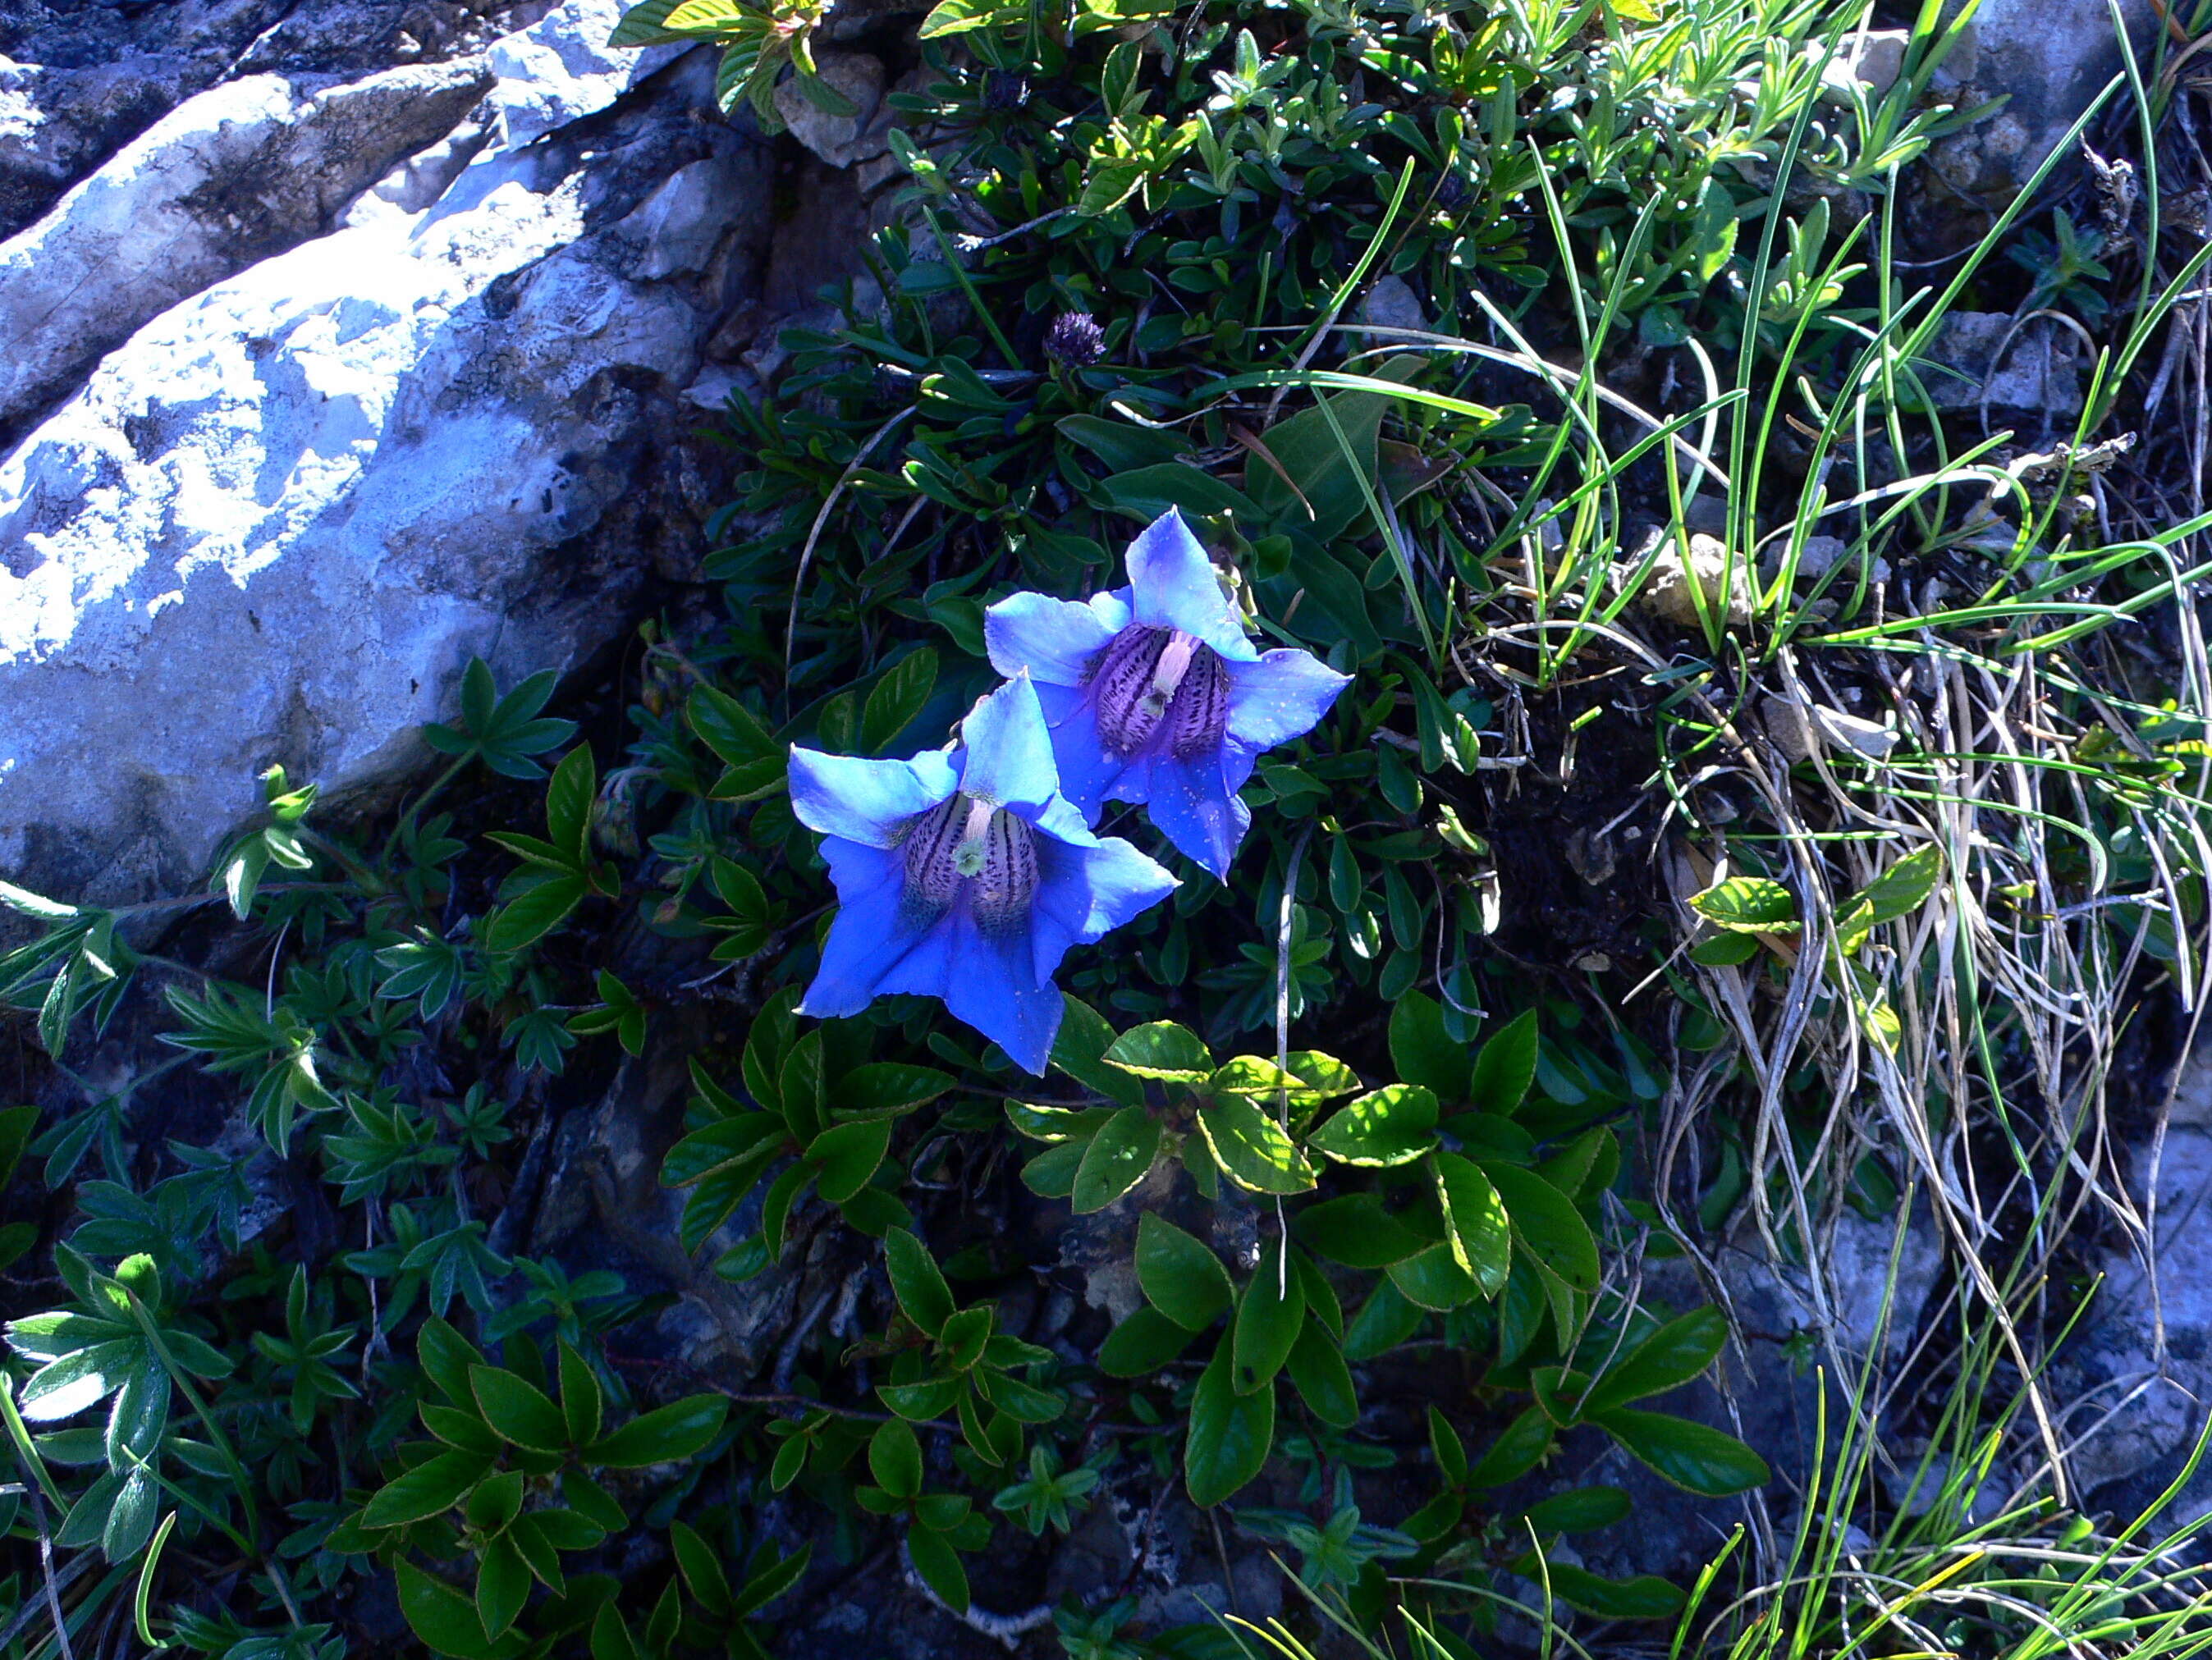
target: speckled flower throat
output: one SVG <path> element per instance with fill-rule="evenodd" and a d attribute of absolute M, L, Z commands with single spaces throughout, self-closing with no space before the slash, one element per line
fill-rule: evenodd
<path fill-rule="evenodd" d="M 1092 661 L 1088 677 L 1097 699 L 1097 730 L 1109 749 L 1127 756 L 1143 748 L 1165 722 L 1165 745 L 1174 756 L 1184 760 L 1219 744 L 1226 726 L 1230 685 L 1226 666 L 1216 652 L 1181 630 L 1133 626 L 1121 631 Z"/>
<path fill-rule="evenodd" d="M 972 913 L 979 923 L 994 930 L 1015 927 L 1025 919 L 1039 883 L 1038 859 L 1032 827 L 1017 816 L 989 803 L 957 793 L 939 806 L 912 821 L 902 843 L 906 902 L 920 912 L 935 916 L 951 907 L 967 886 Z"/>

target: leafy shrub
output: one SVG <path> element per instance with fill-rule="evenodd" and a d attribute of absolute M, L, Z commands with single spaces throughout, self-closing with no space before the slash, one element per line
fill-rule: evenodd
<path fill-rule="evenodd" d="M 1690 1228 L 1644 1162 L 1674 1056 L 1722 1044 L 1721 974 L 1765 974 L 1887 1052 L 1906 1040 L 1907 928 L 1963 875 L 1930 850 L 1891 849 L 1818 904 L 1786 823 L 1754 819 L 1682 898 L 1705 935 L 1680 942 L 1654 896 L 1611 944 L 1656 962 L 1671 1009 L 1638 1026 L 1586 944 L 1521 963 L 1501 933 L 1500 796 L 1533 762 L 1532 705 L 1567 774 L 1619 689 L 1639 731 L 1612 762 L 1693 824 L 1736 716 L 1795 645 L 1888 649 L 1872 571 L 1911 526 L 1946 548 L 1990 529 L 1942 494 L 1968 479 L 1915 368 L 1951 292 L 1902 327 L 1891 281 L 1829 204 L 1887 200 L 1901 168 L 1962 116 L 1926 98 L 1949 27 L 1923 16 L 1901 77 L 1879 98 L 1823 75 L 1856 15 L 1808 0 L 1512 5 L 1090 2 L 1066 13 L 950 0 L 921 27 L 922 88 L 898 94 L 901 209 L 773 388 L 729 411 L 742 469 L 708 565 L 728 620 L 684 639 L 648 625 L 622 716 L 552 718 L 550 676 L 501 692 L 480 662 L 428 742 L 448 764 L 390 821 L 340 826 L 281 772 L 204 896 L 96 907 L 0 888 L 30 936 L 0 958 L 0 983 L 81 1106 L 0 1113 L 0 1167 L 73 1192 L 52 1280 L 11 1323 L 2 1405 L 25 1483 L 0 1495 L 0 1530 L 65 1553 L 8 1570 L 17 1606 L 47 1596 L 76 1640 L 132 1627 L 216 1657 L 337 1656 L 368 1587 L 389 1585 L 416 1640 L 454 1656 L 775 1653 L 774 1619 L 842 1563 L 902 1561 L 951 1610 L 1137 1470 L 1281 1550 L 1372 1631 L 1412 1579 L 1454 1575 L 1477 1627 L 1517 1578 L 1603 1620 L 1672 1616 L 1683 1590 L 1553 1560 L 1558 1542 L 1624 1519 L 1622 1491 L 1516 1485 L 1586 1431 L 1694 1495 L 1732 1495 L 1769 1477 L 1753 1449 L 1651 1403 L 1704 1374 L 1727 1335 L 1713 1310 L 1656 1307 L 1609 1269 Z M 1009 596 L 1090 600 L 1118 584 L 1121 544 L 1172 510 L 1224 575 L 1237 640 L 1324 661 L 1343 694 L 1251 761 L 1243 846 L 1187 842 L 1159 812 L 1083 806 L 1182 880 L 1172 895 L 1068 960 L 1046 1053 L 1012 1055 L 913 994 L 801 1016 L 836 924 L 794 751 L 896 766 L 971 736 Z M 855 1268 L 835 1344 L 802 1325 L 773 1378 L 695 1376 L 634 1354 L 673 1286 L 526 1249 L 505 1201 L 628 1058 L 681 1057 L 693 1087 L 659 1179 L 683 1197 L 673 1252 L 698 1284 L 765 1292 L 821 1239 Z M 1986 624 L 2044 650 L 2074 560 L 2110 582 L 2100 627 L 2181 591 L 2157 538 L 2118 557 L 2052 539 L 2071 452 L 2007 482 L 2018 521 L 1984 568 L 2003 601 L 1906 621 L 1978 651 Z M 962 1205 L 1015 1160 L 1029 1212 L 1105 1239 L 1134 1287 L 1121 1319 L 1036 1342 L 1008 1318 L 1029 1262 Z M 720 42 L 725 98 L 769 118 L 784 73 L 834 112 L 809 37 L 826 9 L 647 0 L 617 38 Z M 2176 786 L 2195 718 L 2139 705 L 2140 729 L 2069 756 L 2124 844 L 2139 929 L 2169 830 L 2199 810 Z M 1802 595 L 1795 574 L 1829 469 L 1766 465 L 1786 397 L 1809 397 L 1823 445 L 1858 424 L 1938 459 L 1926 476 L 1859 479 L 1886 514 Z M 1671 546 L 1688 563 L 1685 433 L 1726 421 L 1731 578 L 1693 591 L 1694 624 L 1640 657 L 1620 621 Z M 1653 413 L 1600 390 L 1608 353 L 1736 361 L 1735 385 Z M 1119 1598 L 1051 1615 L 1071 1656 L 1220 1653 L 1218 1632 L 1140 1632 Z M 2019 248 L 2035 295 L 2095 318 L 2104 252 L 2067 220 Z M 1709 1226 L 1773 1186 L 1724 1126 L 1692 1213 Z M 154 1006 L 173 1056 L 132 1073 L 72 1069 Z M 265 1215 L 274 1162 L 333 1220 L 321 1239 Z M 1827 1098 L 1788 1069 L 1779 1123 L 1824 1142 Z M 1739 610 L 1753 550 L 1781 524 L 1789 552 Z M 1927 750 L 1850 776 L 1918 790 Z M 1662 538 L 1622 562 L 1631 508 L 1664 519 Z M 1896 1180 L 1872 1158 L 1848 1168 L 1863 1205 Z M 1458 1371 L 1416 1388 L 1405 1360 L 1436 1353 Z M 0 1223 L 0 1268 L 44 1234 Z"/>

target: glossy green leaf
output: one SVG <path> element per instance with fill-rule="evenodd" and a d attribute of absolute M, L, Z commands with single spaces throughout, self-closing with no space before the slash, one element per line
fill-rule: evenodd
<path fill-rule="evenodd" d="M 1194 1033 L 1172 1021 L 1156 1021 L 1123 1033 L 1105 1050 L 1103 1057 L 1108 1064 L 1138 1077 L 1194 1086 L 1205 1083 L 1214 1068 L 1207 1046 Z"/>
<path fill-rule="evenodd" d="M 1733 932 L 1795 934 L 1801 927 L 1795 898 L 1784 885 L 1767 877 L 1746 875 L 1726 878 L 1692 897 L 1690 903 L 1698 914 L 1716 926 Z"/>
<path fill-rule="evenodd" d="M 1470 1081 L 1469 1101 L 1480 1112 L 1509 1117 L 1521 1107 L 1534 1079 L 1539 1054 L 1539 1034 L 1534 1010 L 1526 1010 L 1488 1038 L 1476 1057 Z"/>
<path fill-rule="evenodd" d="M 1389 1051 L 1397 1077 L 1404 1084 L 1419 1086 L 1431 1092 L 1438 1101 L 1456 1106 L 1468 1100 L 1473 1066 L 1467 1045 L 1452 1039 L 1445 1030 L 1443 1007 L 1432 998 L 1416 990 L 1399 999 L 1391 1011 L 1389 1030 Z"/>
<path fill-rule="evenodd" d="M 1161 1148 L 1162 1132 L 1158 1123 L 1145 1107 L 1131 1106 L 1119 1112 L 1091 1137 L 1077 1170 L 1071 1196 L 1072 1208 L 1079 1215 L 1104 1209 L 1137 1185 L 1150 1170 Z"/>
<path fill-rule="evenodd" d="M 1506 1212 L 1496 1188 L 1480 1166 L 1459 1154 L 1439 1149 L 1433 1156 L 1432 1167 L 1446 1227 L 1447 1242 L 1455 1263 L 1472 1276 L 1485 1297 L 1495 1297 L 1504 1289 L 1510 1265 L 1511 1235 Z"/>
<path fill-rule="evenodd" d="M 1665 1479 L 1689 1491 L 1708 1497 L 1724 1497 L 1765 1484 L 1772 1476 L 1767 1463 L 1756 1451 L 1733 1436 L 1692 1421 L 1663 1414 L 1630 1409 L 1618 1409 L 1591 1418 L 1635 1457 Z"/>
<path fill-rule="evenodd" d="M 1284 1261 L 1280 1240 L 1270 1241 L 1239 1297 L 1231 1336 L 1234 1384 L 1240 1394 L 1268 1386 L 1282 1366 L 1306 1321 L 1303 1279 Z"/>
<path fill-rule="evenodd" d="M 486 1366 L 471 1367 L 470 1377 L 472 1392 L 487 1424 L 505 1439 L 531 1451 L 550 1452 L 562 1451 L 568 1445 L 567 1421 L 561 1410 L 544 1392 L 511 1372 Z"/>
<path fill-rule="evenodd" d="M 1413 1162 L 1435 1145 L 1439 1108 L 1437 1095 L 1427 1087 L 1402 1083 L 1388 1086 L 1352 1100 L 1334 1113 L 1306 1139 L 1306 1146 L 1340 1163 L 1370 1167 L 1389 1167 Z"/>
<path fill-rule="evenodd" d="M 1358 1422 L 1359 1412 L 1357 1393 L 1349 1368 L 1338 1345 L 1317 1322 L 1309 1318 L 1286 1358 L 1286 1371 L 1305 1406 L 1322 1421 L 1339 1429 L 1350 1429 Z"/>
<path fill-rule="evenodd" d="M 1201 1331 L 1230 1308 L 1235 1293 L 1229 1275 L 1213 1251 L 1194 1236 L 1149 1211 L 1139 1219 L 1134 1263 L 1140 1287 L 1152 1306 L 1174 1323 L 1192 1332 Z"/>
<path fill-rule="evenodd" d="M 1101 1371 L 1114 1378 L 1137 1379 L 1150 1378 L 1188 1348 L 1196 1333 L 1170 1319 L 1154 1306 L 1140 1306 L 1112 1329 L 1098 1348 L 1097 1360 Z"/>
<path fill-rule="evenodd" d="M 1201 1108 L 1198 1115 L 1200 1129 L 1217 1163 L 1234 1181 L 1250 1190 L 1282 1196 L 1306 1191 L 1315 1185 L 1314 1171 L 1276 1120 L 1245 1098 L 1227 1096 L 1218 1098 Z"/>
<path fill-rule="evenodd" d="M 587 1464 L 615 1468 L 635 1468 L 687 1459 L 702 1451 L 720 1431 L 728 1404 L 723 1396 L 701 1394 L 642 1415 L 586 1448 L 581 1457 Z"/>
<path fill-rule="evenodd" d="M 1243 1395 L 1234 1388 L 1230 1340 L 1223 1339 L 1201 1377 L 1191 1400 L 1185 1445 L 1186 1488 L 1191 1501 L 1203 1508 L 1223 1503 L 1259 1475 L 1273 1446 L 1276 1392 L 1270 1387 Z"/>
<path fill-rule="evenodd" d="M 1702 1376 L 1726 1344 L 1728 1321 L 1717 1308 L 1708 1306 L 1688 1312 L 1659 1327 L 1609 1367 L 1599 1378 L 1582 1404 L 1586 1415 L 1600 1413 L 1675 1389 Z"/>
<path fill-rule="evenodd" d="M 915 1236 L 903 1228 L 892 1230 L 884 1239 L 887 1273 L 900 1308 L 918 1328 L 933 1336 L 942 1331 L 957 1305 L 937 1263 Z"/>

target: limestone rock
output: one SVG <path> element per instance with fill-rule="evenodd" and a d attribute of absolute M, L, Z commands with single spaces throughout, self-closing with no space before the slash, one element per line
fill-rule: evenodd
<path fill-rule="evenodd" d="M 580 127 L 486 148 L 425 210 L 374 216 L 258 262 L 171 306 L 117 348 L 0 463 L 0 873 L 44 890 L 108 900 L 193 886 L 220 839 L 255 805 L 257 772 L 274 760 L 331 789 L 375 780 L 416 762 L 419 724 L 446 714 L 459 667 L 481 653 L 505 681 L 573 663 L 624 624 L 627 607 L 672 540 L 696 536 L 672 446 L 696 417 L 678 415 L 716 322 L 758 282 L 773 169 L 768 148 L 714 116 L 710 53 L 689 57 Z M 575 75 L 602 90 L 630 72 L 611 54 L 603 75 Z"/>
<path fill-rule="evenodd" d="M 508 143 L 527 144 L 612 104 L 627 89 L 680 54 L 684 48 L 673 45 L 616 50 L 606 44 L 627 6 L 623 0 L 563 0 L 532 26 L 494 43 L 488 54 L 490 67 L 499 80 L 493 100 L 503 120 Z"/>
<path fill-rule="evenodd" d="M 2111 80 L 2122 72 L 2123 58 L 2111 10 L 2103 3 L 2053 3 L 2053 0 L 1985 0 L 1936 74 L 1935 89 L 1945 100 L 1966 108 L 2001 98 L 2002 106 L 1930 148 L 1925 178 L 1913 180 L 1906 199 L 1906 216 L 1916 245 L 1931 257 L 1971 245 L 2010 203 Z M 2155 0 L 2121 0 L 2118 8 L 2140 62 L 2147 62 L 2160 13 Z M 2057 173 L 2063 181 L 2078 164 L 2078 156 L 2061 156 Z"/>
<path fill-rule="evenodd" d="M 887 123 L 876 123 L 885 86 L 886 70 L 880 61 L 868 54 L 852 52 L 823 52 L 817 58 L 821 80 L 854 108 L 852 115 L 830 114 L 808 97 L 795 79 L 784 82 L 775 91 L 775 107 L 793 136 L 830 166 L 842 169 L 883 152 L 887 144 Z"/>
<path fill-rule="evenodd" d="M 1927 348 L 1929 360 L 1940 367 L 1935 371 L 1922 370 L 1923 383 L 1938 409 L 1975 409 L 1985 400 L 1995 409 L 2040 411 L 2050 416 L 2072 415 L 2081 408 L 2081 375 L 2070 335 L 2063 334 L 2045 319 L 2016 325 L 2009 313 L 1954 312 L 1948 315 Z"/>
<path fill-rule="evenodd" d="M 45 214 L 62 194 L 155 123 L 194 95 L 228 79 L 271 72 L 351 80 L 398 64 L 430 63 L 474 51 L 509 27 L 505 15 L 544 5 L 539 0 L 165 0 L 153 5 L 87 4 L 82 0 L 8 0 L 0 6 L 0 236 L 12 235 Z"/>
<path fill-rule="evenodd" d="M 1720 607 L 1726 590 L 1725 621 L 1730 626 L 1741 626 L 1750 621 L 1756 573 L 1742 559 L 1731 560 L 1725 544 L 1711 536 L 1693 532 L 1688 536 L 1686 563 L 1679 541 L 1669 539 L 1662 544 L 1656 560 L 1637 597 L 1638 606 L 1650 615 L 1685 627 L 1702 627 L 1698 605 L 1701 596 L 1708 615 Z M 1691 585 L 1694 580 L 1698 593 L 1694 597 Z"/>
<path fill-rule="evenodd" d="M 479 59 L 386 70 L 358 82 L 316 88 L 280 74 L 257 75 L 210 88 L 162 118 L 0 251 L 0 432 L 41 408 L 108 350 L 161 312 L 263 257 L 322 232 L 342 208 L 399 159 L 447 134 L 493 84 Z"/>

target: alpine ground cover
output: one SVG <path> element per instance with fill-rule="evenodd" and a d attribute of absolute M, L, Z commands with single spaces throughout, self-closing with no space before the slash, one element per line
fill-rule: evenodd
<path fill-rule="evenodd" d="M 901 33 L 900 208 L 772 387 L 726 415 L 738 481 L 712 528 L 713 620 L 679 606 L 561 718 L 544 676 L 501 692 L 479 663 L 428 746 L 449 762 L 393 812 L 335 820 L 283 776 L 204 896 L 100 908 L 9 889 L 25 1105 L 0 1118 L 9 1197 L 6 1652 L 104 1653 L 167 1641 L 212 1655 L 817 1652 L 841 1602 L 931 1621 L 922 1651 L 1179 1656 L 1344 1642 L 1453 1656 L 1562 1645 L 1742 1653 L 2184 1651 L 2203 1593 L 2177 1561 L 2078 1515 L 2057 1475 L 1989 1519 L 1976 1506 L 1998 1450 L 2056 1440 L 2043 1365 L 2072 1310 L 2069 1239 L 2130 1224 L 2111 1084 L 2202 976 L 2205 663 L 2195 621 L 2203 448 L 2154 436 L 2203 380 L 2181 321 L 2203 305 L 2181 49 L 2162 39 L 2091 114 L 2104 173 L 2062 154 L 1955 255 L 1905 245 L 1925 150 L 1978 118 L 1942 78 L 1961 18 L 1803 3 L 1010 6 L 952 0 Z M 1787 1494 L 1759 1451 L 1680 1405 L 1731 1336 L 1718 1308 L 1652 1294 L 1641 1269 L 1749 1236 L 1832 1299 L 1823 1244 L 1841 1216 L 1909 1217 L 1923 1205 L 1950 1241 L 1958 1293 L 1911 1377 L 1885 1378 L 1827 1320 L 1793 1338 L 1843 1389 L 1833 1453 Z M 1625 1490 L 1571 1479 L 1593 1439 L 1749 1523 L 1704 1583 L 1588 1572 L 1571 1542 L 1627 1522 Z M 812 57 L 824 9 L 647 0 L 621 38 L 715 44 L 727 100 L 772 122 L 779 79 L 839 114 Z M 2080 409 L 1995 421 L 1942 343 L 1963 312 L 2084 342 Z M 1276 1555 L 1312 1594 L 1273 1635 L 1169 1609 L 1157 1566 L 1165 1542 L 1198 1563 Z M 641 1215 L 577 1143 L 629 1124 L 670 1203 Z M 1868 1477 L 1881 1435 L 1951 1449 L 1917 1509 Z M 1125 1563 L 1071 1580 L 1077 1542 L 1126 1525 Z M 1904 31 L 1893 80 L 1859 77 L 1859 30 Z M 686 1344 L 685 1307 L 738 1336 Z"/>

